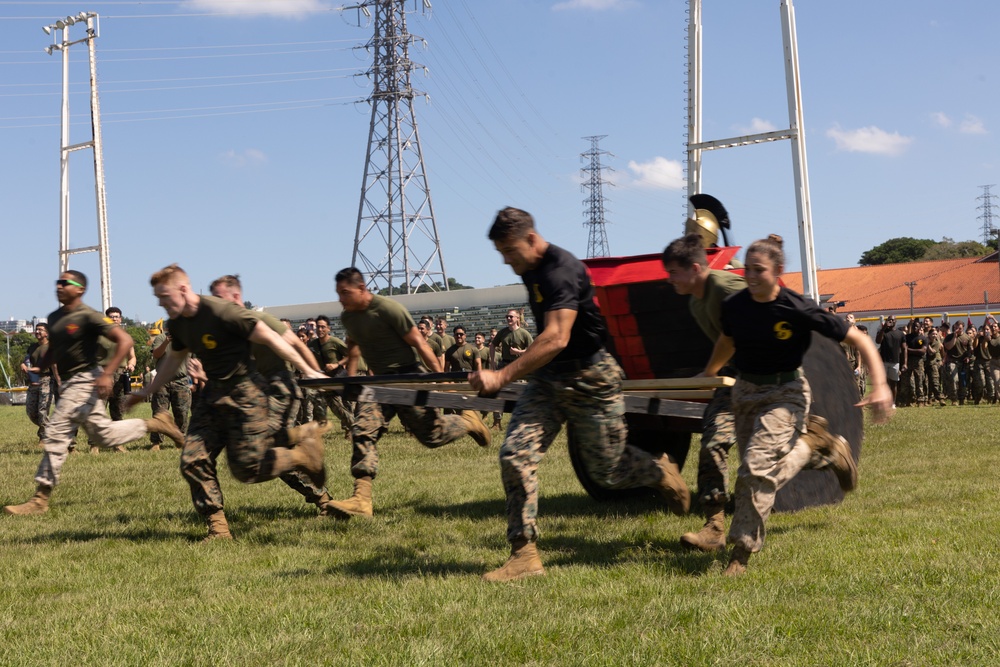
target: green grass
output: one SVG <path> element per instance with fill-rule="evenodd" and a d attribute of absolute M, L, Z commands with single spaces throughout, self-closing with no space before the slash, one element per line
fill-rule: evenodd
<path fill-rule="evenodd" d="M 699 517 L 671 517 L 652 501 L 602 505 L 587 498 L 574 477 L 560 437 L 541 467 L 540 546 L 548 575 L 509 585 L 488 585 L 478 578 L 506 558 L 505 523 L 496 447 L 485 453 L 468 440 L 427 451 L 394 427 L 381 443 L 382 470 L 375 484 L 375 519 L 340 523 L 323 518 L 280 482 L 240 485 L 219 465 L 235 542 L 201 544 L 204 530 L 177 469 L 178 449 L 150 452 L 137 443 L 128 454 L 75 455 L 68 460 L 49 513 L 39 517 L 0 517 L 0 665 L 299 665 L 994 665 L 1000 652 L 998 558 L 1000 519 L 995 508 L 999 410 L 989 406 L 900 410 L 891 425 L 869 428 L 861 464 L 861 486 L 841 505 L 772 516 L 765 550 L 753 559 L 746 577 L 723 578 L 725 557 L 682 552 L 676 537 L 701 525 Z M 22 407 L 1 407 L 0 412 L 0 503 L 17 503 L 29 498 L 40 453 Z M 349 494 L 349 448 L 341 438 L 329 438 L 327 457 L 334 496 Z M 692 450 L 684 475 L 693 487 L 697 453 Z"/>

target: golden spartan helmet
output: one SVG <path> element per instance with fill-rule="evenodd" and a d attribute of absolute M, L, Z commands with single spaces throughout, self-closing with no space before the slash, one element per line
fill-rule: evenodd
<path fill-rule="evenodd" d="M 708 248 L 718 245 L 719 232 L 720 226 L 714 214 L 706 209 L 695 209 L 693 216 L 687 219 L 685 227 L 685 234 L 697 233 L 701 236 L 703 247 Z"/>
<path fill-rule="evenodd" d="M 728 213 L 722 203 L 716 198 L 707 194 L 700 193 L 689 196 L 689 200 L 694 210 L 693 216 L 686 221 L 685 234 L 697 233 L 702 237 L 703 247 L 708 248 L 719 245 L 719 237 L 722 236 L 722 245 L 728 246 L 729 242 L 726 232 L 730 227 L 730 221 Z"/>

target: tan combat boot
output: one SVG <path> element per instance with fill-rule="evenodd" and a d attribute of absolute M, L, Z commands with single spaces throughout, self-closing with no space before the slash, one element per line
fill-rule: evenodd
<path fill-rule="evenodd" d="M 738 576 L 746 573 L 750 553 L 741 547 L 734 547 L 732 551 L 728 566 L 724 572 L 724 576 Z"/>
<path fill-rule="evenodd" d="M 322 516 L 326 504 L 332 500 L 331 496 L 325 491 L 324 491 L 318 499 L 313 502 L 320 511 Z"/>
<path fill-rule="evenodd" d="M 149 451 L 161 451 L 161 446 L 157 443 L 155 443 L 150 445 Z"/>
<path fill-rule="evenodd" d="M 857 469 L 849 443 L 842 436 L 833 434 L 829 430 L 829 422 L 824 418 L 817 415 L 810 415 L 807 421 L 807 432 L 802 437 L 809 445 L 813 452 L 823 458 L 837 477 L 839 485 L 844 492 L 853 491 L 857 485 Z"/>
<path fill-rule="evenodd" d="M 486 447 L 490 446 L 492 442 L 492 438 L 490 430 L 477 412 L 472 410 L 462 410 L 461 416 L 466 425 L 468 434 L 481 447 Z"/>
<path fill-rule="evenodd" d="M 682 516 L 688 513 L 690 506 L 690 493 L 686 483 L 682 477 L 679 468 L 669 455 L 665 453 L 655 460 L 656 466 L 660 469 L 662 476 L 658 484 L 654 487 L 665 501 L 669 510 L 675 515 Z"/>
<path fill-rule="evenodd" d="M 223 510 L 220 510 L 206 517 L 208 529 L 208 533 L 202 542 L 208 542 L 216 540 L 232 540 L 233 537 L 229 529 L 228 523 Z"/>
<path fill-rule="evenodd" d="M 184 448 L 184 435 L 177 426 L 173 418 L 169 412 L 162 412 L 145 421 L 145 425 L 149 433 L 156 433 L 165 435 L 175 442 L 178 447 Z"/>
<path fill-rule="evenodd" d="M 341 501 L 331 500 L 324 505 L 322 514 L 341 520 L 346 520 L 356 516 L 370 519 L 373 515 L 372 496 L 372 478 L 366 476 L 354 480 L 354 494 L 349 498 Z"/>
<path fill-rule="evenodd" d="M 4 513 L 12 515 L 38 515 L 47 512 L 49 508 L 49 500 L 51 493 L 51 487 L 38 484 L 35 495 L 25 503 L 18 505 L 4 507 Z"/>
<path fill-rule="evenodd" d="M 511 555 L 503 566 L 483 575 L 483 580 L 491 582 L 501 582 L 514 581 L 533 576 L 540 576 L 545 574 L 544 568 L 540 559 L 535 542 L 531 542 L 522 539 L 512 543 Z"/>
<path fill-rule="evenodd" d="M 706 521 L 702 529 L 698 533 L 690 532 L 681 536 L 680 541 L 685 548 L 707 552 L 721 551 L 725 546 L 724 519 L 724 505 L 707 505 L 705 509 Z"/>
<path fill-rule="evenodd" d="M 91 445 L 90 448 L 90 454 L 93 455 L 98 455 L 100 450 L 99 451 L 99 447 L 95 445 Z"/>

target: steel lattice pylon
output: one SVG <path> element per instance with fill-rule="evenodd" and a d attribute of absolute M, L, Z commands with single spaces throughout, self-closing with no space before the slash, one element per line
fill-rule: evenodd
<path fill-rule="evenodd" d="M 408 51 L 416 36 L 407 33 L 405 0 L 370 0 L 356 5 L 367 15 L 374 14 L 374 36 L 364 47 L 374 53 L 373 65 L 367 72 L 373 83 L 373 92 L 367 100 L 372 107 L 369 137 L 352 260 L 352 264 L 366 274 L 370 289 L 389 287 L 391 292 L 413 293 L 424 285 L 435 290 L 448 290 L 448 285 L 413 106 L 413 98 L 425 94 L 413 89 L 410 83 L 410 73 L 417 65 L 409 59 Z"/>
<path fill-rule="evenodd" d="M 606 230 L 605 209 L 605 200 L 602 187 L 604 183 L 613 184 L 602 179 L 603 168 L 611 171 L 611 167 L 602 167 L 600 156 L 609 152 L 599 150 L 599 141 L 608 135 L 583 137 L 591 141 L 591 150 L 581 154 L 581 158 L 588 163 L 587 167 L 581 168 L 581 172 L 584 177 L 583 188 L 589 191 L 589 195 L 583 202 L 585 208 L 584 215 L 585 221 L 584 226 L 589 228 L 587 258 L 602 257 L 609 257 L 610 253 Z"/>

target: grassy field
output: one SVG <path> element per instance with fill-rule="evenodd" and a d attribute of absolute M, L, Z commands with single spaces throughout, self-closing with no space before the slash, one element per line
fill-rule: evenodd
<path fill-rule="evenodd" d="M 541 551 L 549 575 L 510 585 L 485 585 L 479 575 L 503 562 L 507 549 L 496 449 L 484 453 L 469 440 L 428 451 L 394 428 L 382 442 L 382 471 L 375 484 L 375 520 L 338 523 L 321 517 L 280 481 L 248 486 L 221 472 L 235 542 L 201 544 L 204 531 L 177 470 L 178 449 L 150 452 L 137 442 L 128 454 L 75 455 L 68 460 L 49 513 L 40 517 L 0 517 L 0 665 L 302 665 L 994 665 L 1000 652 L 998 559 L 1000 516 L 996 508 L 1000 409 L 971 407 L 901 410 L 888 426 L 869 428 L 862 458 L 860 488 L 841 505 L 772 516 L 766 547 L 743 578 L 723 578 L 724 557 L 681 552 L 676 537 L 701 525 L 699 517 L 670 517 L 654 501 L 601 505 L 587 498 L 573 476 L 562 438 L 541 465 Z M 22 407 L 1 407 L 0 412 L 0 503 L 19 503 L 31 495 L 39 451 Z M 327 455 L 333 495 L 346 496 L 350 491 L 349 448 L 341 438 L 330 438 Z M 692 449 L 684 474 L 693 486 L 696 455 Z"/>

